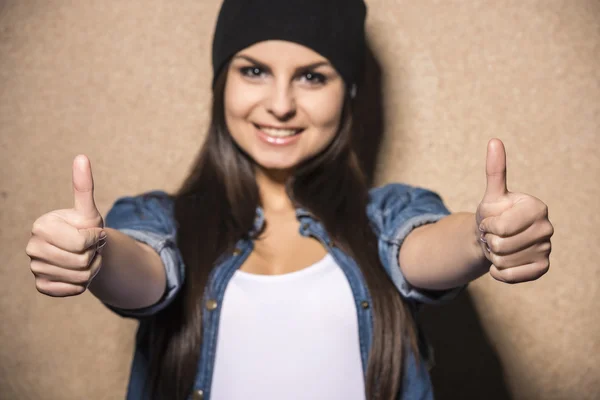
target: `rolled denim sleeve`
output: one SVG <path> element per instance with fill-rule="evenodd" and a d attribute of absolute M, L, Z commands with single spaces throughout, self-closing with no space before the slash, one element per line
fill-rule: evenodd
<path fill-rule="evenodd" d="M 107 307 L 123 317 L 136 318 L 148 317 L 165 308 L 174 298 L 181 287 L 184 274 L 184 267 L 181 255 L 176 245 L 176 225 L 173 214 L 173 202 L 171 197 L 163 191 L 153 191 L 136 196 L 118 198 L 108 213 L 105 220 L 106 226 L 120 231 L 135 239 L 152 247 L 159 255 L 165 268 L 166 276 L 166 289 L 160 300 L 152 306 L 138 309 L 121 309 L 105 303 Z"/>
<path fill-rule="evenodd" d="M 452 299 L 462 291 L 466 285 L 447 290 L 438 291 L 421 289 L 413 286 L 406 280 L 400 268 L 399 259 L 400 248 L 408 235 L 413 229 L 423 225 L 436 222 L 450 214 L 439 195 L 429 190 L 402 184 L 389 184 L 379 188 L 372 189 L 370 193 L 370 201 L 368 213 L 378 237 L 378 246 L 381 261 L 388 272 L 393 282 L 403 297 L 416 303 L 424 303 L 429 304 L 442 303 Z M 426 264 L 421 268 L 427 268 Z"/>

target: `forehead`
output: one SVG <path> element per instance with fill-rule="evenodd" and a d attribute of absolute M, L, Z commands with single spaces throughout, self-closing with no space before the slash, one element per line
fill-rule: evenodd
<path fill-rule="evenodd" d="M 327 59 L 312 49 L 303 45 L 294 42 L 279 40 L 269 40 L 256 43 L 236 53 L 236 56 L 240 56 L 245 55 L 264 63 L 271 65 L 297 65 L 310 64 L 320 62 L 329 62 Z"/>

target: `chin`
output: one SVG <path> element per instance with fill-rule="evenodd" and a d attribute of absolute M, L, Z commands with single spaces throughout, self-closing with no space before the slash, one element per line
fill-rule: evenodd
<path fill-rule="evenodd" d="M 253 158 L 258 167 L 268 170 L 274 170 L 285 171 L 294 169 L 299 163 L 293 162 L 288 161 L 290 160 L 271 160 L 259 159 Z"/>

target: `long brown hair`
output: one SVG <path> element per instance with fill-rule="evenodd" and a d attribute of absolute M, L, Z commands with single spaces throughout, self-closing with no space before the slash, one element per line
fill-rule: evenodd
<path fill-rule="evenodd" d="M 236 145 L 227 130 L 224 113 L 224 88 L 228 69 L 226 66 L 214 85 L 211 121 L 206 140 L 188 176 L 174 197 L 174 215 L 178 229 L 177 243 L 185 265 L 185 282 L 172 304 L 151 318 L 150 344 L 151 352 L 147 386 L 151 391 L 153 399 L 185 399 L 193 388 L 201 351 L 203 299 L 204 289 L 217 259 L 226 252 L 232 251 L 236 242 L 242 238 L 255 239 L 249 236 L 260 199 L 252 162 Z M 359 266 L 372 298 L 373 334 L 365 384 L 367 399 L 394 400 L 401 387 L 405 350 L 410 349 L 417 354 L 416 336 L 411 314 L 383 267 L 378 255 L 376 236 L 371 227 L 366 212 L 368 201 L 368 187 L 352 147 L 353 113 L 353 101 L 346 95 L 339 131 L 329 146 L 318 155 L 298 166 L 287 187 L 288 193 L 295 204 L 304 208 L 323 224 L 333 242 L 353 258 Z"/>

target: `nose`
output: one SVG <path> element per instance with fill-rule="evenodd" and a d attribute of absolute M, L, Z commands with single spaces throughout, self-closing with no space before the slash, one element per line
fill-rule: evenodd
<path fill-rule="evenodd" d="M 267 107 L 268 112 L 280 120 L 289 120 L 296 114 L 296 101 L 293 89 L 286 81 L 279 81 L 274 84 L 268 96 Z"/>

